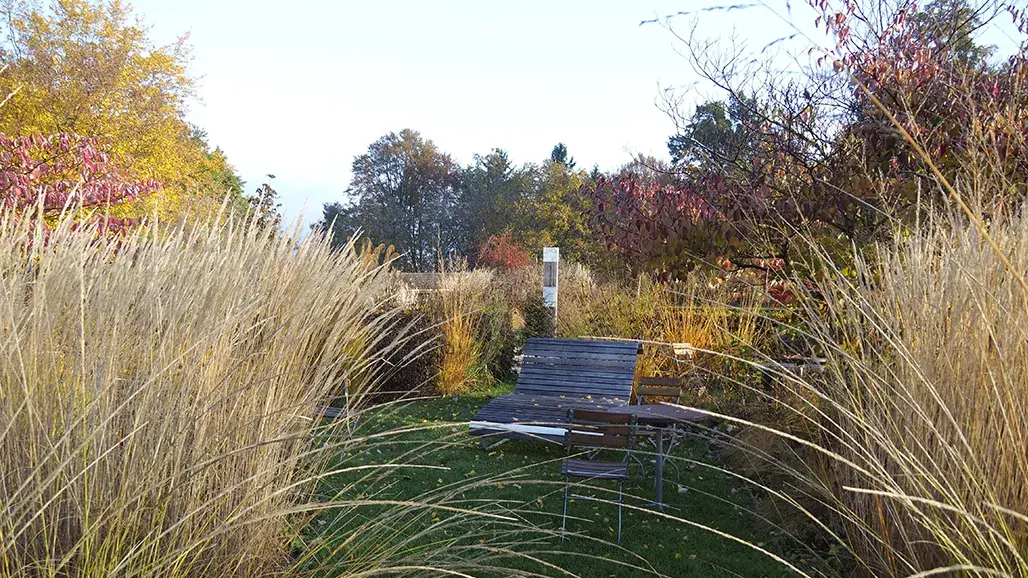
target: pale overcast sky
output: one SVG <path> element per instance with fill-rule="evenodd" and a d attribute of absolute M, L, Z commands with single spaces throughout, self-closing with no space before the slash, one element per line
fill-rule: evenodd
<path fill-rule="evenodd" d="M 665 142 L 675 127 L 656 105 L 662 86 L 692 86 L 697 79 L 677 51 L 675 37 L 660 25 L 638 25 L 642 20 L 725 3 L 705 0 L 651 1 L 429 1 L 135 0 L 133 6 L 153 28 L 154 38 L 161 43 L 188 31 L 194 50 L 193 72 L 200 77 L 200 102 L 192 106 L 189 119 L 208 131 L 211 143 L 223 148 L 251 190 L 261 184 L 264 173 L 274 173 L 288 220 L 304 209 L 307 221 L 319 218 L 323 202 L 344 200 L 352 159 L 382 135 L 405 128 L 415 128 L 462 164 L 495 148 L 505 148 L 516 163 L 545 160 L 554 144 L 563 141 L 581 166 L 612 169 L 628 161 L 634 152 L 667 156 Z M 707 12 L 701 17 L 701 33 L 712 36 L 738 34 L 756 50 L 791 30 L 764 7 L 726 12 Z M 813 18 L 804 0 L 794 0 L 793 20 L 807 26 Z M 674 19 L 675 28 L 688 29 L 691 17 Z"/>

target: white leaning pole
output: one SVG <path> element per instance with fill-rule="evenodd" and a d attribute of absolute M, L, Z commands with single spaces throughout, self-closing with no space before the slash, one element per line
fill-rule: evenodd
<path fill-rule="evenodd" d="M 542 293 L 544 304 L 552 310 L 554 319 L 556 321 L 558 298 L 558 285 L 559 247 L 544 247 L 543 255 Z"/>

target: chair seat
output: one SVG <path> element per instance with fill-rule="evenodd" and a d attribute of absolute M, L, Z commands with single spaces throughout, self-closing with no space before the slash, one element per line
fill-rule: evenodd
<path fill-rule="evenodd" d="M 576 459 L 564 459 L 562 464 L 561 475 L 587 478 L 591 478 L 625 480 L 628 478 L 628 465 L 623 462 L 600 461 Z"/>

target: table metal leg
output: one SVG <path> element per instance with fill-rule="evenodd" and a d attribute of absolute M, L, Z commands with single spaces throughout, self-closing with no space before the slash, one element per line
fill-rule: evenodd
<path fill-rule="evenodd" d="M 664 437 L 664 428 L 659 428 L 657 435 L 657 450 L 655 480 L 655 506 L 662 510 L 664 506 L 662 496 L 663 483 L 664 451 L 663 447 Z"/>

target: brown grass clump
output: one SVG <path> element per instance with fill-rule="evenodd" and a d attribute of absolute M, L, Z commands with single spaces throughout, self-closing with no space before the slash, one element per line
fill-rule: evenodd
<path fill-rule="evenodd" d="M 452 272 L 443 276 L 440 285 L 439 295 L 442 313 L 443 350 L 436 385 L 440 394 L 447 396 L 459 394 L 489 379 L 489 372 L 482 355 L 484 346 L 479 338 L 479 327 L 483 319 L 492 280 L 492 273 L 486 270 Z"/>
<path fill-rule="evenodd" d="M 565 338 L 595 338 L 640 340 L 646 343 L 638 365 L 639 376 L 686 377 L 692 384 L 691 391 L 697 391 L 714 376 L 733 374 L 740 364 L 728 361 L 731 357 L 748 356 L 754 347 L 763 348 L 769 323 L 762 317 L 760 292 L 743 283 L 729 283 L 714 276 L 696 276 L 674 284 L 656 283 L 643 274 L 631 285 L 596 282 L 584 267 L 568 266 L 568 279 L 561 278 L 560 303 L 557 318 L 557 336 Z M 675 344 L 686 345 L 695 353 L 690 356 L 676 355 Z M 734 380 L 723 380 L 725 385 L 733 386 Z"/>
<path fill-rule="evenodd" d="M 1006 258 L 1016 271 L 1028 271 L 1028 221 L 1023 217 L 993 220 L 987 243 L 975 227 L 956 217 L 941 217 L 923 231 L 881 249 L 874 264 L 858 258 L 856 277 L 838 271 L 823 278 L 814 295 L 807 295 L 804 327 L 807 337 L 829 358 L 824 376 L 814 378 L 785 373 L 778 376 L 782 417 L 771 427 L 722 416 L 748 427 L 749 434 L 739 438 L 735 453 L 773 462 L 776 469 L 765 473 L 789 478 L 777 494 L 838 541 L 869 574 L 894 576 L 946 574 L 1028 576 L 1028 359 L 1028 295 L 1010 272 Z M 780 437 L 787 450 L 774 450 L 762 431 Z M 745 466 L 751 473 L 761 470 L 751 462 Z"/>
<path fill-rule="evenodd" d="M 310 499 L 319 464 L 309 443 L 317 423 L 317 408 L 344 391 L 352 402 L 376 382 L 379 367 L 368 351 L 377 348 L 391 314 L 378 311 L 387 267 L 359 256 L 352 248 L 334 253 L 321 238 L 296 239 L 250 224 L 207 225 L 156 234 L 142 229 L 119 241 L 99 241 L 88 227 L 74 232 L 67 222 L 47 237 L 25 221 L 6 214 L 0 223 L 0 535 L 0 576 L 241 576 L 263 574 L 289 566 L 290 518 Z"/>
<path fill-rule="evenodd" d="M 646 326 L 645 339 L 662 344 L 649 346 L 644 361 L 651 375 L 661 375 L 671 377 L 688 377 L 695 385 L 709 380 L 711 376 L 736 373 L 739 365 L 728 360 L 732 357 L 750 357 L 749 348 L 763 348 L 760 292 L 753 290 L 740 290 L 734 285 L 715 278 L 694 277 L 671 286 L 659 284 L 653 288 L 656 302 L 653 321 Z M 673 348 L 674 344 L 691 346 L 693 352 L 691 356 L 676 355 Z"/>
<path fill-rule="evenodd" d="M 832 430 L 843 434 L 837 453 L 855 466 L 833 461 L 833 473 L 847 514 L 862 522 L 848 530 L 863 557 L 897 575 L 951 564 L 989 569 L 1009 575 L 1028 576 L 1025 549 L 1028 544 L 1028 367 L 1028 295 L 1010 276 L 1003 262 L 973 228 L 951 224 L 899 245 L 875 270 L 864 269 L 864 283 L 829 291 L 830 323 L 819 327 L 821 337 L 836 336 L 839 344 L 832 352 L 834 373 L 825 392 L 835 407 Z M 993 228 L 992 238 L 1021 272 L 1028 268 L 1028 223 L 1019 218 Z"/>

